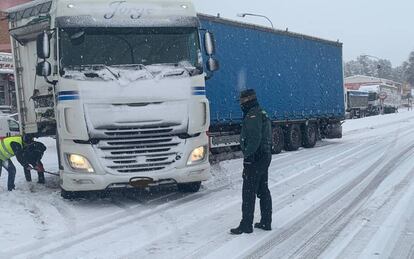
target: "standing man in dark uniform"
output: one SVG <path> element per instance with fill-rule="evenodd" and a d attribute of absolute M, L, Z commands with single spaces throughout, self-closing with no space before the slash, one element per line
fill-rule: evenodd
<path fill-rule="evenodd" d="M 242 219 L 240 225 L 236 228 L 230 230 L 231 234 L 238 235 L 244 233 L 253 233 L 253 223 L 256 195 L 260 200 L 261 218 L 260 222 L 256 223 L 254 227 L 269 231 L 271 230 L 272 214 L 272 200 L 270 192 L 268 188 L 268 170 L 271 160 L 271 147 L 272 143 L 271 132 L 271 123 L 265 111 L 261 109 L 257 100 L 255 91 L 252 88 L 241 92 L 240 100 L 241 108 L 244 114 L 240 140 L 241 148 L 244 156 L 244 160 L 242 200 Z"/>

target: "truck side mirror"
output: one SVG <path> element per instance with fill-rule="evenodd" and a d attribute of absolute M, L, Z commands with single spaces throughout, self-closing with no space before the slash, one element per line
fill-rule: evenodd
<path fill-rule="evenodd" d="M 215 59 L 211 57 L 210 57 L 207 62 L 207 69 L 211 72 L 213 72 L 219 70 L 219 62 Z"/>
<path fill-rule="evenodd" d="M 212 32 L 207 31 L 205 34 L 204 40 L 204 44 L 207 55 L 209 55 L 210 56 L 215 54 L 215 45 L 214 36 Z"/>
<path fill-rule="evenodd" d="M 41 61 L 43 62 L 38 63 L 36 67 L 36 74 L 37 76 L 41 76 L 46 77 L 51 75 L 51 65 L 50 63 L 46 61 Z"/>
<path fill-rule="evenodd" d="M 42 32 L 44 33 L 38 35 L 37 38 L 37 54 L 38 58 L 42 59 L 46 59 L 50 57 L 50 44 L 49 37 L 46 31 Z"/>
<path fill-rule="evenodd" d="M 216 50 L 214 36 L 212 32 L 208 31 L 206 31 L 204 37 L 204 45 L 206 53 L 209 57 L 206 66 L 208 71 L 213 72 L 218 70 L 219 68 L 219 62 L 212 56 L 215 54 Z"/>

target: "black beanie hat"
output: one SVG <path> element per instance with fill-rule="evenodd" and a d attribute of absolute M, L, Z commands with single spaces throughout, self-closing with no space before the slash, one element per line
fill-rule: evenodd
<path fill-rule="evenodd" d="M 240 103 L 244 103 L 250 101 L 255 100 L 257 101 L 256 93 L 254 89 L 246 89 L 248 90 L 243 90 L 240 94 Z"/>

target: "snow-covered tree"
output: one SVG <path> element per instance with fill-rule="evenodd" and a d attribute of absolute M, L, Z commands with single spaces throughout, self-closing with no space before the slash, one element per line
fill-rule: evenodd
<path fill-rule="evenodd" d="M 390 79 L 395 81 L 402 82 L 403 80 L 403 72 L 402 67 L 398 67 L 394 69 L 390 61 L 386 59 L 374 59 L 369 56 L 365 55 L 360 55 L 356 60 L 352 60 L 346 63 L 345 62 L 344 70 L 345 76 L 362 75 L 377 77 L 381 78 Z"/>
<path fill-rule="evenodd" d="M 414 51 L 412 51 L 409 56 L 408 62 L 405 62 L 405 71 L 404 76 L 406 81 L 412 86 L 414 86 Z"/>

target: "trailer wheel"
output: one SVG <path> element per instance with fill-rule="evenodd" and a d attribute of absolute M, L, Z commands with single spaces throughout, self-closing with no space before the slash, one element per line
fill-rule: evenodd
<path fill-rule="evenodd" d="M 317 130 L 316 125 L 312 124 L 307 125 L 309 126 L 305 126 L 304 131 L 303 142 L 303 146 L 306 148 L 313 148 L 315 145 L 317 141 Z"/>
<path fill-rule="evenodd" d="M 286 131 L 285 138 L 285 150 L 290 151 L 295 151 L 299 149 L 299 148 L 302 144 L 302 136 L 300 127 L 296 124 L 291 124 L 293 125 L 289 125 Z"/>
<path fill-rule="evenodd" d="M 280 154 L 284 146 L 284 134 L 283 129 L 279 126 L 274 126 L 272 130 L 272 154 Z"/>
<path fill-rule="evenodd" d="M 201 182 L 193 182 L 189 183 L 185 183 L 177 184 L 177 187 L 180 192 L 189 193 L 193 193 L 198 192 L 201 186 Z"/>

